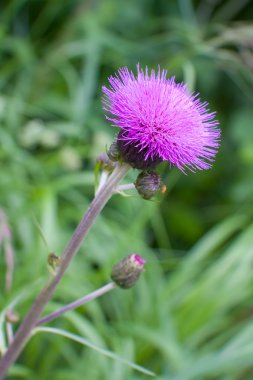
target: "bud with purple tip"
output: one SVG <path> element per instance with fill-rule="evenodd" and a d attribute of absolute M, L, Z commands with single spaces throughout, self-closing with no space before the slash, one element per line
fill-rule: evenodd
<path fill-rule="evenodd" d="M 139 278 L 141 273 L 144 271 L 144 267 L 145 261 L 142 257 L 136 254 L 131 254 L 129 255 L 123 259 L 112 268 L 111 279 L 120 287 L 124 289 L 127 289 L 135 285 L 135 284 Z"/>

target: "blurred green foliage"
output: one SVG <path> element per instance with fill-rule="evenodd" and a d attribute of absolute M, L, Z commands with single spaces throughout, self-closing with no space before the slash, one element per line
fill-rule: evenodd
<path fill-rule="evenodd" d="M 155 371 L 159 380 L 247 380 L 253 378 L 253 280 L 253 231 L 252 218 L 253 196 L 253 96 L 253 6 L 249 0 L 140 0 L 55 1 L 1 0 L 0 7 L 0 207 L 6 213 L 12 232 L 12 245 L 15 252 L 15 268 L 12 288 L 6 291 L 5 277 L 6 273 L 5 250 L 2 245 L 0 261 L 0 303 L 2 311 L 13 303 L 22 318 L 47 276 L 46 259 L 49 250 L 60 254 L 93 195 L 94 163 L 97 156 L 112 141 L 115 131 L 104 118 L 101 103 L 101 85 L 120 67 L 125 65 L 134 70 L 137 63 L 156 68 L 158 63 L 179 81 L 184 80 L 192 91 L 197 91 L 216 113 L 222 128 L 222 143 L 213 170 L 186 175 L 162 165 L 161 170 L 168 189 L 166 197 L 147 202 L 135 196 L 125 198 L 115 195 L 99 218 L 48 307 L 48 312 L 85 294 L 108 281 L 111 267 L 119 258 L 130 252 L 139 252 L 148 259 L 147 271 L 133 290 L 117 290 L 61 318 L 52 324 L 89 340 L 98 346 Z M 101 380 L 131 380 L 148 378 L 117 361 L 112 360 L 65 338 L 45 333 L 32 338 L 16 365 L 12 369 L 8 379 Z M 4 345 L 5 322 L 0 314 L 0 347 Z M 48 248 L 44 244 L 37 223 L 43 232 Z"/>

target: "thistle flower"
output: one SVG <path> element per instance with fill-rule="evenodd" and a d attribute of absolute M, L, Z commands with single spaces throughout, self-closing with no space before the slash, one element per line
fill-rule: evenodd
<path fill-rule="evenodd" d="M 210 168 L 219 147 L 220 130 L 214 112 L 209 112 L 206 102 L 201 102 L 197 94 L 189 94 L 185 84 L 175 82 L 175 78 L 167 79 L 167 71 L 158 69 L 158 74 L 153 69 L 149 75 L 147 66 L 144 72 L 137 64 L 137 77 L 125 67 L 119 70 L 115 76 L 109 77 L 110 87 L 102 86 L 103 96 L 104 110 L 108 112 L 107 119 L 120 129 L 117 139 L 118 146 L 123 160 L 138 169 L 148 169 L 154 167 L 160 162 L 165 161 L 177 167 L 183 172 L 187 169 L 193 171 L 197 169 L 201 170 Z"/>

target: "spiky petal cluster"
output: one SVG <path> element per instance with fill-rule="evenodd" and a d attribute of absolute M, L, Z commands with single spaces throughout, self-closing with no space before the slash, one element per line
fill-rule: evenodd
<path fill-rule="evenodd" d="M 134 167 L 141 169 L 151 167 L 162 161 L 167 161 L 171 164 L 176 166 L 182 171 L 188 168 L 192 171 L 196 169 L 209 169 L 219 146 L 220 131 L 218 127 L 218 122 L 214 118 L 216 113 L 209 113 L 206 102 L 202 103 L 196 94 L 190 94 L 183 83 L 177 84 L 174 78 L 166 79 L 167 71 L 158 69 L 158 74 L 153 69 L 149 75 L 148 68 L 144 71 L 137 64 L 137 77 L 127 68 L 120 69 L 117 75 L 109 77 L 110 86 L 101 88 L 105 95 L 103 99 L 104 108 L 109 114 L 108 118 L 114 126 L 119 127 L 118 144 L 124 159 Z"/>

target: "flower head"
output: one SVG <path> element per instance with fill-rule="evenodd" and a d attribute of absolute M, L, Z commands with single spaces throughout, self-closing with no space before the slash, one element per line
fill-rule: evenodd
<path fill-rule="evenodd" d="M 110 86 L 101 88 L 105 95 L 103 99 L 104 108 L 108 113 L 107 119 L 111 121 L 113 125 L 120 128 L 117 141 L 124 161 L 139 169 L 150 168 L 163 161 L 167 161 L 172 165 L 176 165 L 183 173 L 186 168 L 192 171 L 210 168 L 219 146 L 220 131 L 218 127 L 219 122 L 214 119 L 215 113 L 208 111 L 206 102 L 202 103 L 199 99 L 197 94 L 190 94 L 183 83 L 176 83 L 174 77 L 167 79 L 167 71 L 158 69 L 157 75 L 153 69 L 149 75 L 147 66 L 144 72 L 137 64 L 137 77 L 127 68 L 120 69 L 117 75 L 109 77 Z"/>

